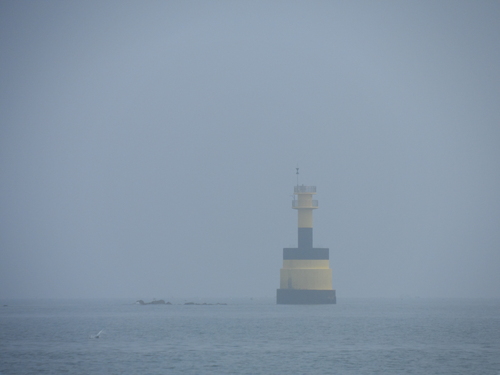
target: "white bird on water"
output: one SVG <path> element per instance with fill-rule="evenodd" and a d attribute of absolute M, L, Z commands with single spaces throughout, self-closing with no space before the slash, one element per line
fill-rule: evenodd
<path fill-rule="evenodd" d="M 100 336 L 104 330 L 103 328 L 102 330 L 98 332 L 95 336 L 91 336 L 91 338 L 95 338 L 96 339 L 100 338 Z"/>

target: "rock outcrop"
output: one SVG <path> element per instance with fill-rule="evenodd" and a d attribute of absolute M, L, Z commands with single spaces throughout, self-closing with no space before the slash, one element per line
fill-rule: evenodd
<path fill-rule="evenodd" d="M 166 303 L 164 299 L 158 300 L 154 299 L 153 301 L 149 302 L 145 302 L 142 300 L 135 301 L 141 305 L 151 305 L 168 304 L 172 304 L 169 302 Z"/>

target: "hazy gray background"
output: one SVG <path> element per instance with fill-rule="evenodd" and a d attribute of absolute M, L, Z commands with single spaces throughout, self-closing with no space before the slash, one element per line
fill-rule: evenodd
<path fill-rule="evenodd" d="M 338 296 L 500 297 L 500 1 L 408 1 L 333 1 L 207 1 L 133 2 L 1 1 L 0 10 L 0 297 L 113 297 L 148 298 L 241 296 L 248 297 L 275 296 L 284 247 L 296 245 L 296 212 L 290 208 L 297 163 L 301 169 L 301 183 L 317 186 L 320 209 L 315 212 L 315 245 L 328 247 Z"/>

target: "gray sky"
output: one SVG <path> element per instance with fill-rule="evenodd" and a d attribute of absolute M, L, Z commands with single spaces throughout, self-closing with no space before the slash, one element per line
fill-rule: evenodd
<path fill-rule="evenodd" d="M 1 1 L 0 10 L 0 297 L 124 297 L 137 298 L 274 296 L 279 283 L 283 247 L 296 245 L 296 212 L 290 208 L 297 164 L 301 167 L 300 183 L 317 186 L 320 210 L 315 211 L 315 246 L 329 247 L 334 284 L 338 297 L 500 297 L 500 1 L 445 1 L 245 1 L 140 1 Z"/>

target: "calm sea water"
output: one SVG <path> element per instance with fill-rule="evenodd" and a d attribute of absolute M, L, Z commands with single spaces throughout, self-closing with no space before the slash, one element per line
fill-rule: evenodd
<path fill-rule="evenodd" d="M 0 307 L 0 374 L 290 374 L 500 374 L 500 300 L 362 299 L 339 299 L 337 305 L 295 306 L 276 305 L 273 300 L 218 300 L 229 305 L 197 306 L 180 304 L 139 306 L 130 301 L 45 301 L 0 301 L 5 307 Z M 104 328 L 99 339 L 90 338 Z"/>

